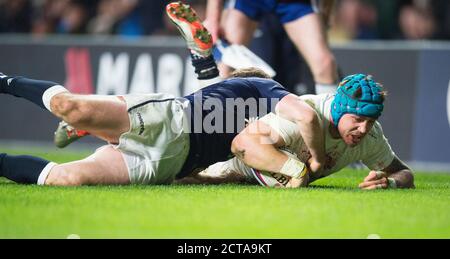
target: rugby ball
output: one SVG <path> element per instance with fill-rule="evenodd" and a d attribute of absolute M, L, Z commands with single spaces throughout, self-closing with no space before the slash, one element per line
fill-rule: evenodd
<path fill-rule="evenodd" d="M 251 172 L 252 175 L 260 185 L 267 187 L 276 187 L 280 188 L 286 187 L 286 186 L 291 178 L 289 176 L 278 173 L 271 172 L 267 171 L 262 171 L 255 169 L 251 168 L 250 172 Z M 297 157 L 297 155 L 289 151 L 285 150 L 279 150 L 291 157 Z"/>

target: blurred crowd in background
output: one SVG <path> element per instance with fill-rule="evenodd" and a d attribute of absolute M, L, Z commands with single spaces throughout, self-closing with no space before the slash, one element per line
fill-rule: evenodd
<path fill-rule="evenodd" d="M 166 17 L 164 7 L 170 1 L 156 0 L 0 0 L 0 33 L 30 33 L 35 35 L 62 34 L 120 35 L 130 37 L 135 37 L 153 35 L 178 35 L 178 32 Z M 336 0 L 335 8 L 331 21 L 329 32 L 331 42 L 344 42 L 352 40 L 358 40 L 381 39 L 386 40 L 413 39 L 450 40 L 450 1 L 446 0 Z M 193 5 L 200 17 L 204 19 L 206 0 L 187 0 L 186 2 Z"/>

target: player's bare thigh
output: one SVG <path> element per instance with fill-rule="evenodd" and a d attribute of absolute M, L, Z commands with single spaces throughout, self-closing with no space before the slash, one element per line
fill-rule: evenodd
<path fill-rule="evenodd" d="M 130 127 L 129 117 L 126 104 L 123 98 L 115 96 L 89 95 L 79 95 L 68 93 L 64 93 L 53 97 L 51 104 L 52 111 L 55 115 L 61 118 L 69 124 L 74 127 L 81 130 L 85 130 L 98 137 L 113 143 L 118 143 L 120 136 L 129 131 Z"/>
<path fill-rule="evenodd" d="M 330 84 L 334 83 L 337 79 L 336 67 L 334 57 L 329 47 L 325 30 L 319 15 L 316 13 L 311 13 L 293 21 L 284 24 L 284 28 L 292 41 L 310 66 L 314 75 L 315 79 L 321 83 L 325 83 Z"/>
<path fill-rule="evenodd" d="M 249 44 L 253 38 L 254 32 L 259 24 L 255 21 L 251 20 L 250 18 L 240 11 L 232 8 L 225 10 L 226 14 L 225 18 L 223 22 L 223 26 L 226 39 L 231 43 L 245 45 Z"/>
<path fill-rule="evenodd" d="M 249 45 L 253 37 L 254 32 L 259 24 L 249 18 L 245 14 L 238 10 L 230 8 L 224 11 L 224 17 L 222 22 L 224 30 L 225 37 L 231 44 Z M 220 62 L 218 65 L 221 77 L 226 78 L 230 76 L 232 69 Z"/>
<path fill-rule="evenodd" d="M 69 186 L 92 185 L 123 185 L 130 184 L 130 180 L 128 170 L 122 154 L 111 146 L 106 146 L 99 149 L 93 154 L 85 159 L 55 166 L 50 172 L 45 182 L 46 185 L 59 186 Z"/>
<path fill-rule="evenodd" d="M 318 50 L 323 48 L 327 48 L 327 40 L 324 28 L 320 19 L 320 16 L 316 13 L 311 13 L 290 22 L 288 22 L 283 25 L 290 38 L 297 47 L 301 50 L 309 49 L 314 50 L 313 53 L 317 52 Z"/>

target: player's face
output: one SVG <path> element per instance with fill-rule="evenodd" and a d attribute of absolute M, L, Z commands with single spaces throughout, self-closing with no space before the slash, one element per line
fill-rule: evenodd
<path fill-rule="evenodd" d="M 339 122 L 338 129 L 340 135 L 346 144 L 353 147 L 359 144 L 366 135 L 372 128 L 376 120 L 372 118 L 351 114 L 346 114 L 342 116 Z"/>

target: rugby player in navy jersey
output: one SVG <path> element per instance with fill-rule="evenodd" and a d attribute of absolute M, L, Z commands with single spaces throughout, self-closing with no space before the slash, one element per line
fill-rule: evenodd
<path fill-rule="evenodd" d="M 231 144 L 234 138 L 245 126 L 244 121 L 254 117 L 260 117 L 277 109 L 297 125 L 312 156 L 309 165 L 313 171 L 321 167 L 324 156 L 323 136 L 313 134 L 321 131 L 317 115 L 314 110 L 271 79 L 254 77 L 263 74 L 257 71 L 248 70 L 236 75 L 243 76 L 222 81 L 218 80 L 218 71 L 211 53 L 212 42 L 211 37 L 190 7 L 180 3 L 168 4 L 168 12 L 174 22 L 178 25 L 190 48 L 198 78 L 208 84 L 215 83 L 191 95 L 177 98 L 166 94 L 133 95 L 117 96 L 81 95 L 72 94 L 62 86 L 52 82 L 35 80 L 22 77 L 0 76 L 0 93 L 22 97 L 49 111 L 75 128 L 89 132 L 93 135 L 110 143 L 97 150 L 90 156 L 82 160 L 61 164 L 30 156 L 12 156 L 4 153 L 0 154 L 0 175 L 18 183 L 61 186 L 113 184 L 169 184 L 176 178 L 180 178 L 201 170 L 216 162 L 224 161 L 231 157 Z M 297 160 L 284 157 L 284 164 L 279 172 L 292 177 L 292 187 L 297 187 L 301 181 L 307 165 Z"/>

